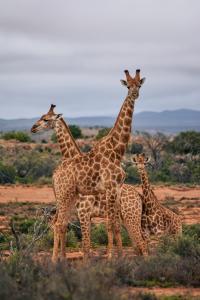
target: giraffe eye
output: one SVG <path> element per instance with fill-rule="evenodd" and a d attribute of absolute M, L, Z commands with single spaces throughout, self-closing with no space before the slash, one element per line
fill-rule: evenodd
<path fill-rule="evenodd" d="M 44 122 L 48 122 L 48 120 L 47 119 L 43 119 Z"/>

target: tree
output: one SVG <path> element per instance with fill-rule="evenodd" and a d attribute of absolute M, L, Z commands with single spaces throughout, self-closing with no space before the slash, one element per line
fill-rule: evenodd
<path fill-rule="evenodd" d="M 0 163 L 0 183 L 2 184 L 11 183 L 15 183 L 15 179 L 16 173 L 15 168 L 13 166 L 5 165 L 1 162 Z"/>
<path fill-rule="evenodd" d="M 167 145 L 167 149 L 171 152 L 178 154 L 186 154 L 190 153 L 194 155 L 200 154 L 200 132 L 190 131 L 185 131 L 187 132 L 182 132 L 177 135 L 172 142 L 171 142 Z"/>
<path fill-rule="evenodd" d="M 128 148 L 127 152 L 131 154 L 139 154 L 143 152 L 143 145 L 139 143 L 132 143 Z"/>
<path fill-rule="evenodd" d="M 96 136 L 96 140 L 98 140 L 102 138 L 108 134 L 111 129 L 112 128 L 108 128 L 107 127 L 103 128 L 99 130 L 97 135 Z"/>
<path fill-rule="evenodd" d="M 10 140 L 13 139 L 17 140 L 21 142 L 31 142 L 31 140 L 30 136 L 26 133 L 22 131 L 9 131 L 11 132 L 7 132 L 2 135 L 2 138 L 6 140 Z"/>
<path fill-rule="evenodd" d="M 153 135 L 150 134 L 146 132 L 143 132 L 142 135 L 144 143 L 148 150 L 154 162 L 154 167 L 157 168 L 159 167 L 160 154 L 167 142 L 167 138 L 164 134 L 159 132 Z"/>
<path fill-rule="evenodd" d="M 82 138 L 82 132 L 79 126 L 75 125 L 69 125 L 69 128 L 74 139 Z M 55 132 L 54 132 L 51 137 L 51 139 L 53 143 L 57 143 L 57 138 Z"/>
<path fill-rule="evenodd" d="M 80 127 L 76 125 L 69 125 L 69 129 L 70 129 L 72 135 L 75 139 L 82 138 L 82 133 Z"/>

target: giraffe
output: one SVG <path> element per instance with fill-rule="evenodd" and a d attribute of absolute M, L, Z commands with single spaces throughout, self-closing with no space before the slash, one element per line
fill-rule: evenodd
<path fill-rule="evenodd" d="M 175 213 L 169 209 L 160 204 L 155 194 L 154 193 L 149 181 L 147 172 L 145 166 L 149 161 L 149 159 L 145 157 L 144 153 L 140 154 L 135 154 L 132 158 L 133 163 L 136 164 L 141 179 L 143 195 L 142 198 L 143 205 L 142 224 L 143 234 L 146 239 L 148 239 L 150 235 L 155 235 L 160 236 L 164 234 L 169 234 L 175 236 L 181 235 L 182 231 L 182 224 L 180 216 Z"/>
<path fill-rule="evenodd" d="M 147 243 L 143 236 L 141 224 L 142 212 L 142 201 L 141 196 L 132 185 L 127 184 L 123 184 L 121 194 L 119 208 L 120 215 L 122 220 L 123 224 L 126 228 L 132 243 L 132 244 L 136 243 L 138 254 L 146 256 L 148 255 Z M 88 196 L 81 196 L 79 200 L 76 204 L 77 211 L 81 226 L 81 230 L 83 227 L 83 233 L 87 232 L 86 237 L 87 235 L 88 241 L 87 245 L 90 245 L 90 233 L 91 219 L 95 217 L 100 217 L 106 219 L 107 213 L 106 199 L 104 194 L 101 194 L 96 197 L 92 195 Z M 82 209 L 87 210 L 87 214 L 82 214 Z"/>
<path fill-rule="evenodd" d="M 142 236 L 141 225 L 142 203 L 140 194 L 139 194 L 132 185 L 123 184 L 121 196 L 120 201 L 120 213 L 123 223 L 126 228 L 133 243 L 135 241 L 140 254 L 147 255 L 147 250 L 145 242 Z M 77 198 L 76 203 L 77 213 L 80 221 L 83 239 L 83 246 L 84 256 L 88 255 L 89 251 L 87 247 L 90 243 L 90 228 L 91 218 L 96 217 L 101 217 L 106 219 L 107 215 L 106 199 L 105 194 L 101 194 L 96 197 L 92 195 L 88 196 L 81 196 Z M 61 114 L 57 114 L 56 122 L 54 121 L 54 129 L 57 137 L 57 141 L 59 145 L 63 158 L 66 159 L 72 158 L 76 155 L 80 156 L 82 154 L 73 137 L 70 131 Z M 55 115 L 54 109 L 56 106 L 52 104 L 47 114 L 42 116 L 42 119 L 45 120 L 44 126 L 47 128 L 51 124 L 50 120 L 55 120 Z M 53 223 L 55 222 L 57 215 L 56 215 Z M 83 214 L 83 210 L 87 212 Z"/>
<path fill-rule="evenodd" d="M 139 97 L 139 89 L 145 80 L 140 78 L 140 72 L 138 69 L 134 78 L 130 76 L 128 71 L 125 71 L 127 81 L 122 81 L 128 88 L 128 95 L 125 99 L 114 127 L 108 135 L 107 138 L 103 138 L 100 142 L 96 144 L 90 152 L 70 159 L 63 160 L 53 173 L 53 182 L 58 208 L 58 213 L 56 221 L 54 225 L 54 243 L 52 261 L 57 262 L 60 247 L 61 258 L 65 258 L 65 247 L 66 225 L 68 222 L 71 208 L 79 194 L 84 195 L 96 195 L 102 193 L 106 193 L 107 217 L 109 246 L 108 249 L 109 257 L 112 257 L 113 239 L 113 233 L 115 233 L 119 252 L 121 251 L 122 247 L 120 231 L 120 223 L 118 209 L 121 186 L 124 180 L 125 175 L 120 165 L 123 156 L 129 139 L 131 128 L 131 124 L 134 105 L 135 100 Z M 49 121 L 44 116 L 32 126 L 32 132 L 36 132 L 46 127 L 44 124 Z M 50 122 L 52 129 L 59 116 L 56 115 Z"/>

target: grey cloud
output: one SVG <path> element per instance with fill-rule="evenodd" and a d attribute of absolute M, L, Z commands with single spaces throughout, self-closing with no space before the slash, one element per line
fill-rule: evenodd
<path fill-rule="evenodd" d="M 199 1 L 181 0 L 170 0 L 165 2 L 158 0 L 145 0 L 137 1 L 129 0 L 107 1 L 87 0 L 83 1 L 53 0 L 9 0 L 5 1 L 0 0 L 0 65 L 0 102 L 3 106 L 0 113 L 0 117 L 27 117 L 39 115 L 55 99 L 65 115 L 69 116 L 114 114 L 118 111 L 126 92 L 120 85 L 119 81 L 123 76 L 123 68 L 129 68 L 133 73 L 135 68 L 141 68 L 143 76 L 147 77 L 147 81 L 141 91 L 141 97 L 136 106 L 137 111 L 146 110 L 158 110 L 181 108 L 193 108 L 200 109 L 199 96 L 199 84 L 200 62 L 199 58 L 200 42 L 196 35 L 200 24 L 198 13 L 200 6 Z"/>

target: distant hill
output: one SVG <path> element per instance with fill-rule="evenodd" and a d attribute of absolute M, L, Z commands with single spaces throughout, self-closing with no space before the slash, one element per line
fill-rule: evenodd
<path fill-rule="evenodd" d="M 134 115 L 134 130 L 145 131 L 159 131 L 169 133 L 174 133 L 187 130 L 195 130 L 200 131 L 200 111 L 185 109 L 178 110 L 174 110 L 170 111 L 168 110 L 160 112 L 155 112 L 145 111 Z M 75 124 L 81 127 L 92 127 L 96 126 L 103 127 L 112 127 L 115 121 L 115 117 L 103 116 L 98 116 L 96 117 L 88 117 L 70 118 L 66 118 L 67 124 Z M 10 120 L 0 119 L 0 131 L 21 130 L 30 130 L 31 127 L 38 118 L 32 118 L 30 119 L 12 119 Z"/>

